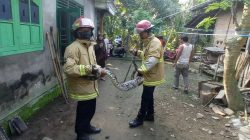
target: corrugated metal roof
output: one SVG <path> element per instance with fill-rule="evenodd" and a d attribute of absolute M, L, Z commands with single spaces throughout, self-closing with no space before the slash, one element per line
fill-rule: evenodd
<path fill-rule="evenodd" d="M 204 49 L 211 52 L 224 53 L 225 52 L 224 49 L 217 47 L 208 47 L 204 48 Z"/>
<path fill-rule="evenodd" d="M 184 27 L 189 28 L 194 28 L 204 19 L 208 17 L 213 17 L 221 10 L 215 10 L 207 13 L 203 13 L 205 12 L 199 14 L 191 19 Z M 212 29 L 215 27 L 210 27 L 210 29 Z"/>

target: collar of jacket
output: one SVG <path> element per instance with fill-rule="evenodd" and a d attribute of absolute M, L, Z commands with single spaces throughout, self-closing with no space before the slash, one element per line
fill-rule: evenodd
<path fill-rule="evenodd" d="M 97 43 L 93 40 L 83 40 L 77 39 L 78 42 L 83 45 L 87 47 L 92 46 L 90 45 L 95 45 Z"/>
<path fill-rule="evenodd" d="M 142 42 L 146 47 L 147 45 L 155 36 L 153 33 L 152 35 L 145 39 L 142 39 Z"/>

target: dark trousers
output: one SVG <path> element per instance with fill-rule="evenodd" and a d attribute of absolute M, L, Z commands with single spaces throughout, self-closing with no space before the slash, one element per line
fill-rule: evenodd
<path fill-rule="evenodd" d="M 90 124 L 91 120 L 93 117 L 95 113 L 96 107 L 96 99 L 91 99 L 93 100 L 82 101 L 78 101 L 77 106 L 76 115 L 75 128 L 75 132 L 79 135 L 84 135 L 84 132 L 90 128 Z"/>
<path fill-rule="evenodd" d="M 110 49 L 110 56 L 113 56 L 113 49 Z"/>
<path fill-rule="evenodd" d="M 155 89 L 155 86 L 143 86 L 143 91 L 141 99 L 141 107 L 138 115 L 141 115 L 143 117 L 147 114 L 153 114 L 154 112 L 154 98 L 153 94 Z"/>
<path fill-rule="evenodd" d="M 105 61 L 107 61 L 103 58 L 104 59 L 101 59 L 97 61 L 97 64 L 103 68 L 105 67 Z"/>

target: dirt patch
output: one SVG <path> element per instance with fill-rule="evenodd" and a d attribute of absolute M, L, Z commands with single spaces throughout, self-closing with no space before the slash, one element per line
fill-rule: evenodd
<path fill-rule="evenodd" d="M 229 120 L 215 114 L 207 108 L 202 107 L 197 97 L 198 82 L 208 78 L 197 74 L 190 73 L 190 93 L 186 95 L 182 93 L 182 87 L 177 91 L 171 89 L 173 78 L 173 69 L 171 65 L 166 64 L 166 83 L 155 90 L 155 122 L 145 122 L 143 126 L 131 130 L 128 126 L 128 122 L 135 117 L 140 106 L 140 100 L 142 91 L 142 87 L 126 92 L 120 91 L 113 86 L 110 80 L 100 81 L 99 84 L 100 95 L 97 101 L 97 108 L 96 113 L 92 122 L 95 125 L 102 128 L 101 134 L 90 136 L 97 140 L 102 140 L 106 139 L 113 140 L 189 140 L 212 140 L 235 139 L 237 138 L 230 135 L 225 125 Z M 48 137 L 54 140 L 74 140 L 76 136 L 74 133 L 75 107 L 75 102 L 68 105 L 64 104 L 63 98 L 58 98 L 34 116 L 28 123 L 29 129 L 26 133 L 21 136 L 11 138 L 14 140 L 42 140 L 43 137 Z M 120 70 L 114 70 L 120 81 L 123 81 L 124 77 L 129 65 L 129 61 L 111 60 L 109 63 Z M 196 113 L 200 113 L 205 116 L 198 120 Z M 223 136 L 219 134 L 222 130 L 226 132 Z M 218 117 L 220 120 L 213 119 L 212 116 Z M 205 130 L 209 130 L 213 133 L 211 134 Z M 180 80 L 182 85 L 182 80 Z"/>

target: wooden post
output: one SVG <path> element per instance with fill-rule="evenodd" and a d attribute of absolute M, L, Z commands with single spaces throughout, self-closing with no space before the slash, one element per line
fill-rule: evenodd
<path fill-rule="evenodd" d="M 99 30 L 100 34 L 103 34 L 104 32 L 104 12 L 101 12 L 100 15 L 100 19 L 99 24 L 100 32 Z"/>
<path fill-rule="evenodd" d="M 250 36 L 248 36 L 248 40 L 246 46 L 246 54 L 248 52 L 250 55 Z M 249 33 L 249 35 L 250 35 L 250 34 Z"/>
<path fill-rule="evenodd" d="M 69 104 L 68 99 L 67 91 L 66 88 L 63 77 L 62 72 L 60 70 L 60 65 L 59 60 L 55 51 L 53 47 L 52 46 L 51 40 L 50 36 L 48 32 L 46 32 L 46 37 L 48 44 L 48 45 L 51 55 L 52 60 L 55 73 L 58 80 L 58 82 L 60 86 L 62 94 L 65 100 L 66 104 Z"/>
<path fill-rule="evenodd" d="M 217 73 L 219 66 L 219 61 L 220 55 L 217 59 L 217 64 L 214 75 L 213 80 L 216 81 Z"/>

